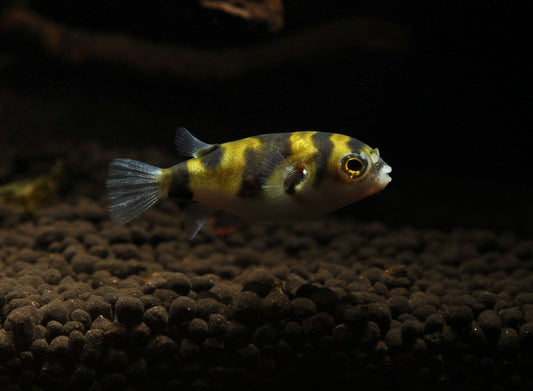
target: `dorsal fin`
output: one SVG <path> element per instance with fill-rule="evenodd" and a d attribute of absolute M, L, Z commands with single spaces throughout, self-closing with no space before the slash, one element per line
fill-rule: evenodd
<path fill-rule="evenodd" d="M 218 145 L 208 144 L 203 142 L 198 139 L 191 134 L 187 129 L 181 127 L 176 130 L 175 145 L 177 150 L 179 154 L 183 156 L 196 158 L 205 154 L 213 150 Z"/>

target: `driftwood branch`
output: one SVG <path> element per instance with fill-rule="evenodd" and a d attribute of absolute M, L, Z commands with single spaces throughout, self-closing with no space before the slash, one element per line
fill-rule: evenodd
<path fill-rule="evenodd" d="M 68 26 L 51 21 L 26 8 L 20 7 L 7 8 L 0 18 L 0 33 L 23 36 L 37 43 L 48 56 L 70 64 L 100 63 L 153 75 L 169 75 L 179 80 L 192 82 L 230 79 L 246 73 L 266 70 L 285 65 L 295 65 L 318 59 L 345 55 L 358 50 L 363 50 L 388 53 L 405 51 L 408 47 L 405 29 L 398 24 L 371 17 L 364 17 L 333 22 L 316 26 L 308 30 L 280 36 L 269 42 L 236 50 L 224 49 L 202 49 L 172 44 L 156 43 L 117 33 L 98 33 Z"/>
<path fill-rule="evenodd" d="M 267 25 L 271 31 L 279 31 L 283 27 L 284 21 L 284 8 L 281 0 L 200 0 L 200 4 L 205 7 L 222 11 L 232 15 L 238 17 L 251 21 L 261 23 Z"/>

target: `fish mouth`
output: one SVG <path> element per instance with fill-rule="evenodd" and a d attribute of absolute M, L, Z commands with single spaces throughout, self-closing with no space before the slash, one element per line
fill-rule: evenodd
<path fill-rule="evenodd" d="M 379 180 L 380 178 L 380 183 L 384 188 L 392 179 L 389 174 L 392 172 L 392 168 L 384 162 L 381 170 L 380 171 Z"/>

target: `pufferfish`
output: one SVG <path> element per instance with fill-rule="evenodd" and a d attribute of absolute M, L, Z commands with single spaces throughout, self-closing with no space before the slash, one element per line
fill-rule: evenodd
<path fill-rule="evenodd" d="M 175 144 L 179 155 L 190 158 L 169 168 L 160 168 L 131 159 L 116 159 L 109 166 L 107 185 L 110 218 L 119 223 L 126 223 L 146 211 L 163 198 L 174 195 L 179 200 L 191 201 L 185 209 L 185 225 L 190 239 L 194 238 L 210 216 L 218 210 L 225 210 L 241 217 L 248 221 L 269 220 L 290 220 L 317 217 L 354 202 L 382 190 L 391 180 L 389 175 L 391 168 L 381 158 L 378 151 L 355 139 L 341 134 L 306 131 L 260 135 L 220 144 L 208 144 L 199 140 L 183 127 L 176 131 Z"/>

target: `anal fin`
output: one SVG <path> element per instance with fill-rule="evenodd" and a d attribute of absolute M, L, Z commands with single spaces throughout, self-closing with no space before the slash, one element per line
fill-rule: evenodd
<path fill-rule="evenodd" d="M 209 218 L 214 213 L 213 209 L 198 203 L 193 203 L 186 207 L 184 219 L 185 229 L 187 233 L 189 241 L 193 239 L 201 229 Z"/>

